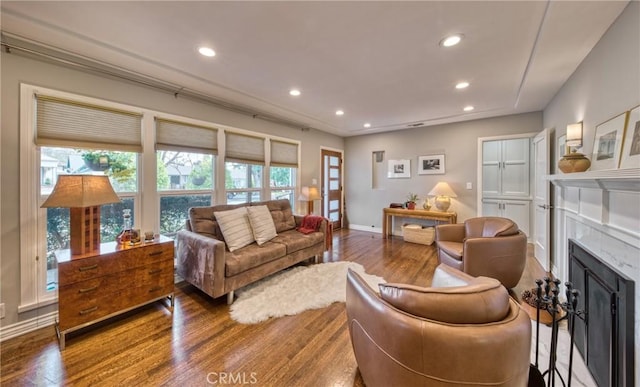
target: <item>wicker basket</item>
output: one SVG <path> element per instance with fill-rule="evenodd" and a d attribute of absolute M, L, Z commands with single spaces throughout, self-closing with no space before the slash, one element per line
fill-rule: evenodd
<path fill-rule="evenodd" d="M 432 244 L 434 240 L 435 231 L 434 227 L 423 227 L 422 225 L 412 224 L 404 224 L 402 228 L 403 233 L 403 237 L 406 242 L 428 245 Z"/>

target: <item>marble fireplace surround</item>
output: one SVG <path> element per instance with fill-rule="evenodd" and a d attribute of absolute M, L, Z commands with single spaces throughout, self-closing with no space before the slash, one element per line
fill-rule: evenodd
<path fill-rule="evenodd" d="M 637 350 L 640 346 L 640 168 L 623 170 L 593 171 L 580 173 L 549 175 L 547 179 L 555 185 L 553 221 L 553 258 L 551 263 L 552 273 L 564 282 L 568 280 L 568 239 L 574 239 L 584 246 L 610 266 L 631 278 L 635 283 L 635 369 L 640 370 L 640 355 Z M 635 385 L 640 386 L 640 372 L 635 372 Z"/>

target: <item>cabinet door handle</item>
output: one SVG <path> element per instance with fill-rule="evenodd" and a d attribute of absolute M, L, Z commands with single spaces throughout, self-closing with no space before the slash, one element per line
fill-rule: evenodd
<path fill-rule="evenodd" d="M 92 287 L 79 289 L 78 293 L 83 294 L 81 293 L 86 293 L 97 290 L 98 286 L 94 286 Z"/>
<path fill-rule="evenodd" d="M 155 270 L 150 270 L 149 269 L 148 274 L 152 275 L 157 274 L 163 271 L 161 270 L 163 269 L 153 269 Z"/>
<path fill-rule="evenodd" d="M 79 311 L 80 316 L 81 315 L 85 315 L 97 310 L 98 308 L 98 306 L 94 306 L 94 307 Z"/>
<path fill-rule="evenodd" d="M 78 268 L 80 272 L 84 272 L 85 271 L 97 269 L 98 265 L 96 264 L 88 266 Z"/>
<path fill-rule="evenodd" d="M 149 293 L 155 292 L 162 289 L 162 287 L 160 286 L 156 286 L 154 287 L 149 289 Z"/>
<path fill-rule="evenodd" d="M 150 255 L 148 256 L 153 256 L 160 255 L 164 252 L 162 251 L 156 251 L 148 254 Z"/>

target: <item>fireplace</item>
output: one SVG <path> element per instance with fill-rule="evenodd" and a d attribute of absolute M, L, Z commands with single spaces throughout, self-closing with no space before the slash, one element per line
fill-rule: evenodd
<path fill-rule="evenodd" d="M 598 386 L 634 386 L 634 342 L 635 288 L 634 281 L 610 266 L 575 240 L 569 239 L 568 247 L 569 253 L 569 279 L 580 292 L 578 310 L 584 310 L 584 320 L 576 318 L 575 335 L 575 343 L 594 379 Z"/>

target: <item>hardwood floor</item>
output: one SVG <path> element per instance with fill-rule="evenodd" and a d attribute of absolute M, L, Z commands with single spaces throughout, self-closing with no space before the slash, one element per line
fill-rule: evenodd
<path fill-rule="evenodd" d="M 348 337 L 345 303 L 335 303 L 324 309 L 306 311 L 298 315 L 274 319 L 256 325 L 241 325 L 230 319 L 225 296 L 214 300 L 184 282 L 176 285 L 176 301 L 173 315 L 158 302 L 68 336 L 66 350 L 59 351 L 54 327 L 50 326 L 3 342 L 0 351 L 0 382 L 1 386 L 58 385 L 169 385 L 177 386 L 210 385 L 311 386 L 363 386 Z M 334 251 L 325 254 L 325 261 L 353 261 L 362 264 L 368 273 L 383 276 L 387 281 L 424 285 L 429 283 L 437 263 L 435 247 L 406 243 L 400 238 L 382 239 L 380 234 L 340 229 L 334 233 Z M 523 289 L 534 287 L 534 280 L 545 274 L 529 253 L 526 273 L 512 294 L 519 295 Z"/>

